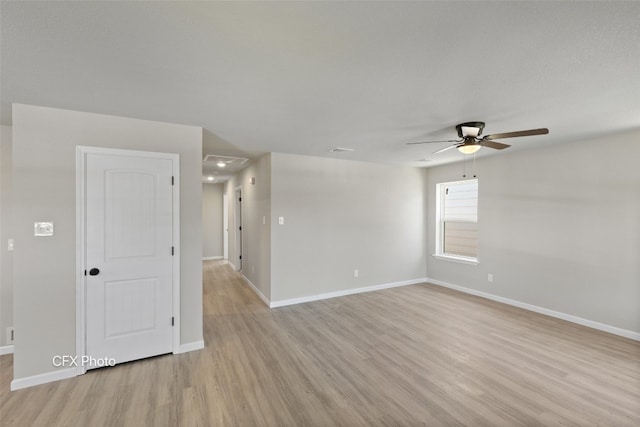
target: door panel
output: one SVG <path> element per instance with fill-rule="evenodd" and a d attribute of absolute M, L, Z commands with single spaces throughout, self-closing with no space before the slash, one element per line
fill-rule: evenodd
<path fill-rule="evenodd" d="M 107 171 L 105 178 L 106 192 L 105 196 L 109 203 L 105 210 L 105 229 L 111 231 L 105 235 L 105 255 L 107 259 L 153 256 L 156 252 L 156 230 L 158 214 L 156 205 L 157 195 L 157 181 L 155 176 L 147 173 L 115 170 L 117 171 Z"/>
<path fill-rule="evenodd" d="M 86 269 L 99 269 L 99 274 L 86 276 L 86 355 L 96 359 L 113 358 L 118 363 L 170 352 L 172 351 L 172 302 L 173 288 L 172 237 L 173 190 L 171 183 L 173 164 L 171 160 L 133 156 L 98 154 L 86 155 Z M 96 366 L 85 366 L 89 369 Z"/>
<path fill-rule="evenodd" d="M 105 282 L 105 299 L 104 303 L 105 309 L 104 315 L 105 325 L 105 339 L 110 339 L 152 331 L 158 327 L 155 309 L 157 302 L 158 280 L 153 278 L 147 279 Z M 130 315 L 135 312 L 135 316 Z"/>

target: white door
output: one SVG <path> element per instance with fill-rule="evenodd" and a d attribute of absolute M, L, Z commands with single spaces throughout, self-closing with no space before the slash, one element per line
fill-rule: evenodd
<path fill-rule="evenodd" d="M 242 254 L 243 250 L 242 243 L 243 242 L 242 235 L 242 190 L 239 186 L 235 191 L 235 239 L 236 263 L 237 263 L 236 267 L 238 271 L 242 271 Z"/>
<path fill-rule="evenodd" d="M 86 276 L 85 280 L 86 314 L 86 357 L 98 359 L 114 359 L 118 363 L 172 352 L 173 241 L 173 191 L 172 187 L 173 163 L 171 159 L 110 154 L 87 153 L 85 166 L 86 230 Z M 86 369 L 98 367 L 87 364 Z"/>
<path fill-rule="evenodd" d="M 228 198 L 226 192 L 223 195 L 223 258 L 228 261 L 228 238 L 229 230 L 228 221 Z"/>

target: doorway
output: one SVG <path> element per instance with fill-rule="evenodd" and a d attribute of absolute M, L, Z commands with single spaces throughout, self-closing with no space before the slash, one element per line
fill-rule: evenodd
<path fill-rule="evenodd" d="M 228 197 L 226 191 L 223 194 L 223 253 L 223 259 L 228 261 L 228 250 L 229 230 L 228 207 Z"/>
<path fill-rule="evenodd" d="M 242 271 L 242 251 L 243 253 L 242 241 L 242 188 L 238 186 L 235 190 L 234 196 L 235 210 L 234 208 L 235 216 L 235 220 L 234 224 L 235 232 L 235 248 L 236 256 L 235 263 L 237 271 Z"/>

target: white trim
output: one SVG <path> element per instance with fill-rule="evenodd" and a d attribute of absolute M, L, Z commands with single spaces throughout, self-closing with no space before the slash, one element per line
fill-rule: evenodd
<path fill-rule="evenodd" d="M 223 193 L 223 258 L 228 260 L 229 226 L 229 214 L 228 195 L 226 189 Z"/>
<path fill-rule="evenodd" d="M 507 298 L 445 282 L 428 278 L 428 283 L 456 290 L 465 293 L 477 296 L 520 308 L 552 317 L 567 321 L 594 329 L 606 332 L 634 340 L 640 341 L 640 332 L 633 331 L 620 328 L 572 315 L 556 311 Z"/>
<path fill-rule="evenodd" d="M 10 389 L 13 391 L 52 382 L 75 377 L 77 374 L 76 368 L 67 368 L 27 377 L 15 379 L 11 381 Z"/>
<path fill-rule="evenodd" d="M 81 358 L 85 353 L 85 321 L 86 317 L 85 304 L 85 279 L 84 272 L 86 263 L 85 260 L 85 236 L 86 232 L 85 219 L 85 178 L 86 174 L 85 161 L 85 147 L 81 146 L 76 146 L 76 193 L 75 197 L 76 211 L 76 355 Z M 83 375 L 86 371 L 82 363 L 76 367 L 76 375 Z"/>
<path fill-rule="evenodd" d="M 431 256 L 437 259 L 454 262 L 472 265 L 478 265 L 479 261 L 475 258 L 458 256 L 452 255 L 438 254 L 434 254 Z"/>
<path fill-rule="evenodd" d="M 270 307 L 273 308 L 297 304 L 343 296 L 374 291 L 397 287 L 417 284 L 426 282 L 428 278 L 418 278 L 409 280 L 394 282 L 383 284 L 357 288 L 354 288 L 340 291 L 325 293 L 302 297 L 284 300 L 274 301 L 270 302 Z"/>
<path fill-rule="evenodd" d="M 269 300 L 243 273 L 242 277 L 244 280 L 251 288 L 260 298 L 267 306 L 271 307 L 271 304 Z"/>
<path fill-rule="evenodd" d="M 5 346 L 1 346 L 0 349 L 0 355 L 13 354 L 14 352 L 14 345 L 7 345 Z"/>
<path fill-rule="evenodd" d="M 180 188 L 181 184 L 180 163 L 180 155 L 175 153 L 163 154 L 161 158 L 168 158 L 172 160 L 173 174 L 173 210 L 172 214 L 173 218 L 173 245 L 174 249 L 173 264 L 173 307 L 172 307 L 174 323 L 173 332 L 173 353 L 179 352 L 181 347 L 181 337 L 180 333 L 181 329 L 181 317 L 180 306 L 181 284 L 180 280 L 181 274 L 181 251 L 180 226 L 181 228 L 180 213 L 181 209 L 180 204 Z"/>
<path fill-rule="evenodd" d="M 174 354 L 177 354 L 184 353 L 198 350 L 206 348 L 205 347 L 205 345 L 204 340 L 199 340 L 197 341 L 196 341 L 184 344 L 181 345 L 178 352 Z"/>
<path fill-rule="evenodd" d="M 239 269 L 234 266 L 234 270 L 242 272 L 243 263 L 241 258 L 244 247 L 244 234 L 242 228 L 242 203 L 241 201 L 244 193 L 243 186 L 241 185 L 235 187 L 233 192 L 234 210 L 234 257 L 240 265 Z M 240 248 L 238 248 L 238 240 L 240 240 Z M 240 202 L 238 199 L 238 192 L 239 194 Z M 239 239 L 237 238 L 239 233 Z"/>
<path fill-rule="evenodd" d="M 203 256 L 202 261 L 217 260 L 221 260 L 225 258 L 222 256 L 211 256 L 209 257 L 204 257 Z"/>
<path fill-rule="evenodd" d="M 86 354 L 86 343 L 85 336 L 86 332 L 85 287 L 85 280 L 84 271 L 86 267 L 85 256 L 86 230 L 85 217 L 86 213 L 85 198 L 86 154 L 93 154 L 129 156 L 171 160 L 174 183 L 172 187 L 173 203 L 173 224 L 172 222 L 174 254 L 173 258 L 172 313 L 174 320 L 172 343 L 173 353 L 179 353 L 181 348 L 180 341 L 180 269 L 181 265 L 180 232 L 180 155 L 175 153 L 165 153 L 83 146 L 77 145 L 76 150 L 76 354 L 80 358 Z M 76 368 L 70 368 L 77 375 L 85 374 L 86 370 L 81 364 Z"/>
<path fill-rule="evenodd" d="M 231 267 L 234 271 L 237 271 L 237 269 L 233 263 L 231 261 L 227 260 L 227 262 Z"/>

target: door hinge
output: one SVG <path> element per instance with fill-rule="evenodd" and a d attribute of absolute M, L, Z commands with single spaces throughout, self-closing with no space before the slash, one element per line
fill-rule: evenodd
<path fill-rule="evenodd" d="M 241 231 L 242 230 L 242 226 L 239 226 L 239 230 Z"/>
<path fill-rule="evenodd" d="M 171 326 L 174 326 L 175 324 L 175 319 L 173 316 L 171 319 Z"/>
<path fill-rule="evenodd" d="M 175 185 L 175 180 L 173 175 L 171 178 L 171 184 L 172 186 Z"/>
<path fill-rule="evenodd" d="M 242 255 L 240 255 L 239 257 L 240 261 L 242 259 Z"/>
<path fill-rule="evenodd" d="M 85 277 L 87 275 L 87 271 L 85 268 L 84 273 Z"/>
<path fill-rule="evenodd" d="M 172 246 L 171 249 L 171 255 L 174 256 L 175 250 L 174 246 Z"/>
<path fill-rule="evenodd" d="M 243 199 L 239 198 L 238 201 L 241 202 L 242 200 Z"/>

